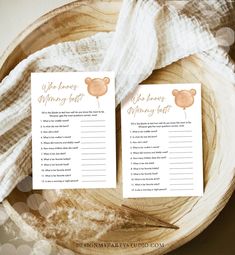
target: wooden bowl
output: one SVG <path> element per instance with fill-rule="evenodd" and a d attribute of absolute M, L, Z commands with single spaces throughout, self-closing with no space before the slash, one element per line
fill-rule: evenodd
<path fill-rule="evenodd" d="M 235 187 L 234 168 L 234 161 L 231 149 L 235 138 L 232 130 L 235 126 L 234 121 L 228 116 L 235 109 L 234 102 L 227 100 L 234 92 L 232 84 L 221 76 L 197 56 L 191 56 L 154 72 L 144 83 L 202 83 L 202 105 L 204 174 L 204 197 L 151 198 L 145 199 L 122 199 L 122 183 L 120 115 L 119 106 L 117 110 L 117 130 L 118 184 L 117 189 L 77 190 L 71 191 L 75 196 L 79 194 L 92 199 L 101 204 L 116 208 L 123 202 L 148 214 L 158 217 L 163 220 L 180 226 L 178 230 L 160 228 L 151 230 L 147 229 L 141 229 L 134 231 L 110 231 L 98 241 L 105 242 L 111 242 L 153 244 L 134 247 L 127 247 L 117 248 L 113 247 L 105 248 L 82 248 L 62 240 L 56 240 L 59 244 L 81 254 L 164 254 L 178 247 L 192 239 L 207 227 L 215 218 L 224 207 L 231 195 Z M 37 20 L 21 34 L 17 38 L 9 47 L 0 60 L 0 79 L 6 76 L 15 65 L 32 53 L 52 44 L 65 41 L 80 39 L 102 31 L 114 31 L 121 4 L 121 1 L 96 0 L 98 1 L 78 1 L 62 7 L 51 12 Z M 29 193 L 23 194 L 16 189 L 8 196 L 6 205 L 12 212 L 11 217 L 18 224 L 26 224 L 11 206 L 18 201 L 25 201 Z M 157 246 L 162 242 L 165 246 Z M 226 88 L 219 92 L 221 87 Z"/>

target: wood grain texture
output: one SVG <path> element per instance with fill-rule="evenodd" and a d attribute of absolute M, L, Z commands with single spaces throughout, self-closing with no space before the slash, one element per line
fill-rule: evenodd
<path fill-rule="evenodd" d="M 229 148 L 228 143 L 232 144 L 235 140 L 232 130 L 234 123 L 229 120 L 229 115 L 235 108 L 231 102 L 226 102 L 227 96 L 234 92 L 230 83 L 222 78 L 212 69 L 196 56 L 191 56 L 181 61 L 179 61 L 153 73 L 144 83 L 152 84 L 198 82 L 202 83 L 203 160 L 204 164 L 204 197 L 196 197 L 159 198 L 137 199 L 122 199 L 122 174 L 120 112 L 120 107 L 117 107 L 117 185 L 117 189 L 77 190 L 71 190 L 71 196 L 78 196 L 78 195 L 117 210 L 124 204 L 181 227 L 177 230 L 167 229 L 138 229 L 134 231 L 126 231 L 120 230 L 110 231 L 99 240 L 103 242 L 130 242 L 153 243 L 164 243 L 164 247 L 157 247 L 111 248 L 79 248 L 74 242 L 67 243 L 62 240 L 57 240 L 58 244 L 76 251 L 80 254 L 164 254 L 186 243 L 197 235 L 211 223 L 226 204 L 235 187 L 233 156 Z M 30 54 L 49 45 L 60 42 L 80 39 L 102 31 L 114 31 L 116 22 L 122 1 L 98 1 L 78 1 L 51 12 L 38 20 L 24 31 L 9 47 L 0 60 L 0 80 L 6 76 L 15 65 Z M 23 195 L 16 188 L 10 195 L 6 204 L 8 210 L 13 212 L 11 205 L 19 201 L 26 201 L 28 194 Z M 12 218 L 20 224 L 25 224 L 16 213 L 11 213 Z M 226 89 L 220 92 L 221 83 Z"/>

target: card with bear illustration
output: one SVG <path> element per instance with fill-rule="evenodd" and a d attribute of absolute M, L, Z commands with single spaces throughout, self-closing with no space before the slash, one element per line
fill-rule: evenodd
<path fill-rule="evenodd" d="M 113 72 L 65 72 L 61 73 L 32 73 L 31 78 L 32 131 L 33 159 L 33 189 L 39 189 L 94 188 L 112 188 L 116 187 L 116 163 L 115 126 L 115 78 Z"/>
<path fill-rule="evenodd" d="M 188 196 L 201 196 L 203 193 L 203 175 L 202 152 L 202 134 L 201 111 L 201 84 L 152 84 L 150 85 L 141 85 L 122 102 L 121 112 L 122 118 L 122 146 L 122 162 L 123 184 L 123 196 L 126 198 L 151 197 Z"/>

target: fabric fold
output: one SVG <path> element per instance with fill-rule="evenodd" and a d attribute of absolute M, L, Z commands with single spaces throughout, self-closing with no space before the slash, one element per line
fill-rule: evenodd
<path fill-rule="evenodd" d="M 157 36 L 155 27 L 156 17 L 162 7 L 154 0 L 150 0 L 148 1 L 124 1 L 117 24 L 116 30 L 109 48 L 108 48 L 103 61 L 100 67 L 100 70 L 107 71 L 114 71 L 116 76 L 116 105 L 119 104 L 122 99 L 142 81 L 150 75 L 154 69 L 157 60 L 158 46 Z"/>

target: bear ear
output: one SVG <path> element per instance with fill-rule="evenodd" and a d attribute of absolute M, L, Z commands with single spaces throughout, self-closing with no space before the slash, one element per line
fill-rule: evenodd
<path fill-rule="evenodd" d="M 107 86 L 110 82 L 110 79 L 108 77 L 104 77 L 106 78 L 103 78 L 103 80 Z"/>
<path fill-rule="evenodd" d="M 177 95 L 179 91 L 175 89 L 172 91 L 172 95 L 174 96 L 178 96 Z"/>
<path fill-rule="evenodd" d="M 194 97 L 196 94 L 196 90 L 195 89 L 191 89 L 190 92 Z"/>
<path fill-rule="evenodd" d="M 88 77 L 85 79 L 85 82 L 88 86 L 92 81 L 92 79 Z"/>

